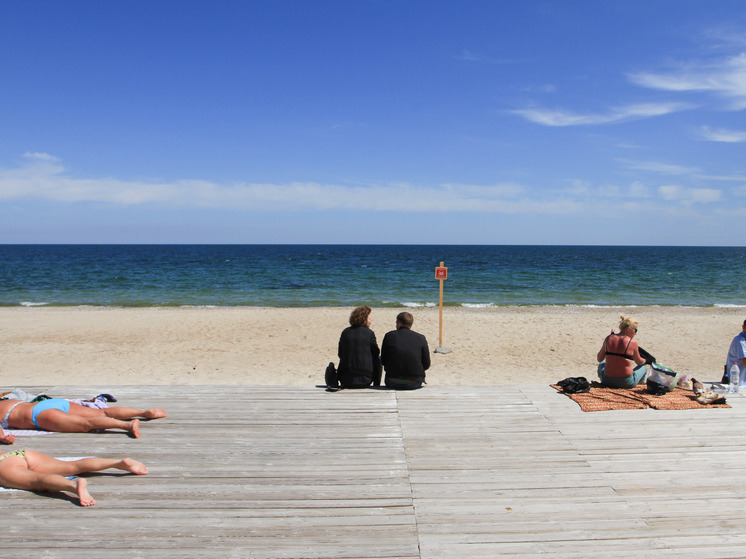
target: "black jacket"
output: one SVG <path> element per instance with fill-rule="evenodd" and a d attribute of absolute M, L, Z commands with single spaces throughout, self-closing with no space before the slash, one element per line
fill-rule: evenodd
<path fill-rule="evenodd" d="M 381 359 L 386 372 L 386 378 L 403 381 L 425 381 L 425 372 L 431 364 L 428 346 L 425 336 L 405 327 L 401 327 L 396 330 L 388 332 L 384 337 L 381 349 Z"/>
<path fill-rule="evenodd" d="M 338 355 L 340 359 L 338 369 L 338 377 L 342 387 L 353 388 L 367 387 L 372 383 L 376 386 L 380 385 L 381 376 L 380 353 L 374 332 L 366 326 L 351 326 L 344 329 L 339 339 L 338 350 Z"/>

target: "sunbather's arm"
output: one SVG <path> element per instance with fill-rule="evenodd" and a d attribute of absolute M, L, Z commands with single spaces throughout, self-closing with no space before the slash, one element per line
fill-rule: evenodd
<path fill-rule="evenodd" d="M 5 433 L 1 427 L 0 429 L 0 443 L 5 444 L 13 444 L 15 440 L 15 435 L 11 434 L 5 434 Z"/>
<path fill-rule="evenodd" d="M 646 364 L 646 359 L 641 356 L 639 351 L 639 347 L 636 341 L 633 341 L 630 345 L 631 350 L 632 348 L 632 353 L 634 361 L 638 366 Z"/>
<path fill-rule="evenodd" d="M 608 338 L 608 335 L 604 340 L 603 344 L 597 355 L 597 360 L 600 364 L 605 358 L 606 354 L 606 346 Z M 613 334 L 613 329 L 612 332 Z"/>

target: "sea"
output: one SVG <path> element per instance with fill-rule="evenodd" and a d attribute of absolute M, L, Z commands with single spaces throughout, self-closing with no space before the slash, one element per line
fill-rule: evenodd
<path fill-rule="evenodd" d="M 621 306 L 746 307 L 743 281 L 746 276 L 746 247 L 544 246 L 453 245 L 37 245 L 0 245 L 0 306 L 209 307 L 242 306 L 285 307 L 350 306 L 365 304 L 375 307 L 436 307 L 441 299 L 441 281 L 434 272 L 442 264 L 448 270 L 442 286 L 442 305 L 466 307 L 545 306 L 616 307 Z"/>

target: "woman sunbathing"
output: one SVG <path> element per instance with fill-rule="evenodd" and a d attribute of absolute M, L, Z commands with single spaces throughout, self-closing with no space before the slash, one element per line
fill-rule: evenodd
<path fill-rule="evenodd" d="M 121 429 L 128 432 L 134 438 L 139 438 L 140 434 L 138 417 L 152 419 L 166 417 L 166 411 L 155 408 L 144 410 L 119 406 L 101 409 L 90 408 L 61 399 L 48 399 L 36 403 L 32 403 L 16 400 L 0 400 L 0 443 L 11 444 L 16 440 L 13 434 L 5 434 L 4 430 L 9 429 L 31 430 L 36 429 L 50 431 L 78 433 L 104 429 Z"/>
<path fill-rule="evenodd" d="M 80 478 L 71 480 L 66 477 L 113 468 L 139 475 L 146 475 L 149 470 L 141 463 L 129 458 L 119 460 L 92 457 L 69 461 L 59 460 L 32 450 L 17 450 L 0 455 L 0 485 L 9 488 L 46 492 L 51 491 L 68 492 L 76 494 L 82 507 L 94 505 L 95 501 L 88 492 L 86 479 Z"/>

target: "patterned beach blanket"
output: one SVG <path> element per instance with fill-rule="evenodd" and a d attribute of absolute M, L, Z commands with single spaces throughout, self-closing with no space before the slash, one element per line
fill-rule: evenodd
<path fill-rule="evenodd" d="M 591 385 L 590 391 L 586 393 L 565 394 L 581 407 L 583 412 L 651 408 L 661 410 L 674 410 L 708 408 L 731 408 L 728 404 L 715 404 L 703 405 L 696 401 L 696 397 L 693 391 L 680 388 L 661 396 L 655 396 L 648 393 L 645 385 L 639 385 L 634 389 L 604 387 L 600 383 L 593 381 Z M 562 389 L 556 384 L 550 385 L 561 393 Z"/>

